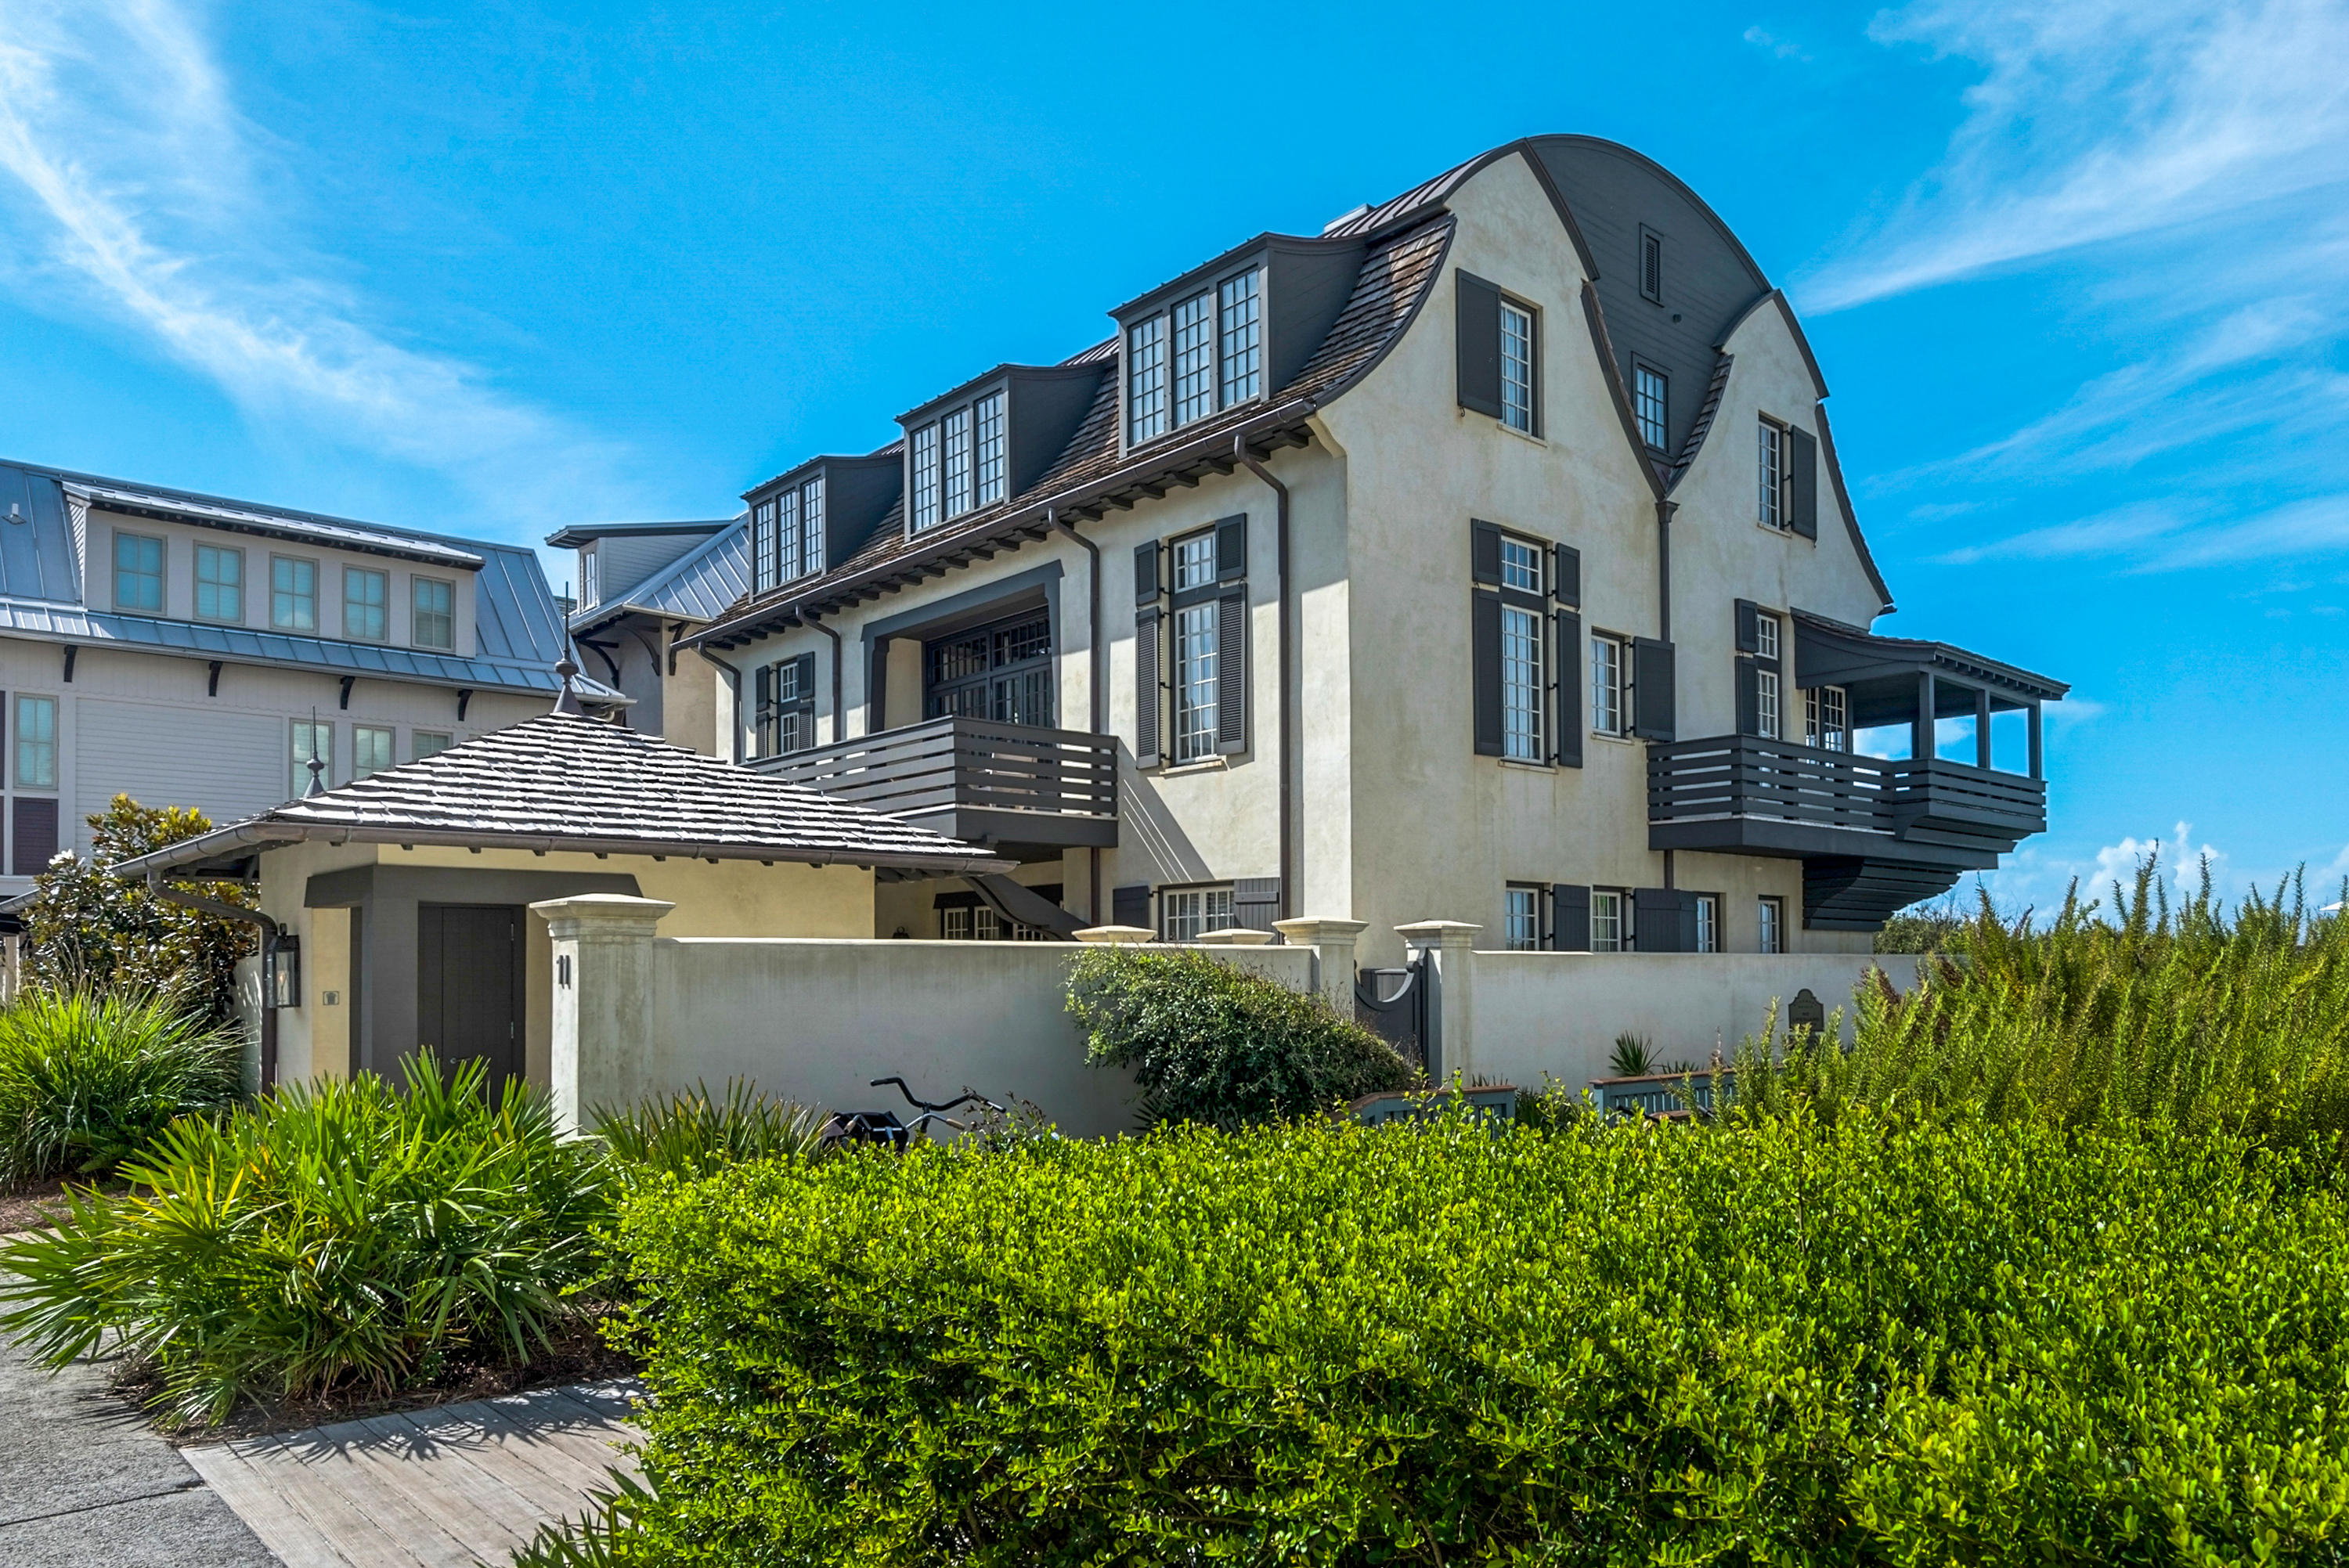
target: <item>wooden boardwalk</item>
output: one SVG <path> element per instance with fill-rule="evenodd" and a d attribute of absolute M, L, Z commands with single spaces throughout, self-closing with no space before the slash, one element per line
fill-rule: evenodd
<path fill-rule="evenodd" d="M 629 1390 L 620 1385 L 578 1386 L 350 1421 L 285 1436 L 187 1449 L 183 1457 L 288 1568 L 469 1568 L 479 1563 L 501 1564 L 545 1522 L 584 1513 L 589 1490 L 610 1486 L 609 1470 L 636 1477 L 636 1466 L 619 1447 L 638 1436 L 626 1423 Z"/>

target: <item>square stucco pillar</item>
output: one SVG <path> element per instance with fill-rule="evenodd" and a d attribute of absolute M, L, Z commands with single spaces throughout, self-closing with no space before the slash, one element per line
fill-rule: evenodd
<path fill-rule="evenodd" d="M 550 1086 L 559 1126 L 566 1134 L 581 1131 L 595 1107 L 629 1105 L 647 1090 L 643 1069 L 656 1020 L 655 935 L 658 922 L 677 906 L 670 903 L 613 893 L 592 893 L 533 903 L 531 911 L 547 920 L 552 946 Z"/>
<path fill-rule="evenodd" d="M 1483 929 L 1480 924 L 1440 920 L 1407 923 L 1394 928 L 1405 943 L 1408 959 L 1414 962 L 1426 955 L 1436 978 L 1435 997 L 1436 1050 L 1430 1053 L 1429 1074 L 1441 1083 L 1458 1076 L 1464 1083 L 1472 1082 L 1475 1074 L 1473 955 L 1473 940 Z"/>
<path fill-rule="evenodd" d="M 1288 945 L 1311 947 L 1316 954 L 1315 970 L 1317 989 L 1342 1016 L 1351 1019 L 1355 1013 L 1356 949 L 1360 934 L 1367 926 L 1367 922 L 1332 917 L 1302 917 L 1273 923 Z"/>

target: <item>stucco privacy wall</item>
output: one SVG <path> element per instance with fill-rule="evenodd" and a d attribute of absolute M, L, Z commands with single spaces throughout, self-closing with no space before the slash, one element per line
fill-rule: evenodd
<path fill-rule="evenodd" d="M 1552 1078 L 1578 1089 L 1611 1072 L 1609 1063 L 1617 1035 L 1629 1031 L 1646 1037 L 1659 1064 L 1707 1063 L 1716 1047 L 1730 1056 L 1745 1036 L 1760 1034 L 1774 1016 L 1783 1027 L 1785 1006 L 1806 988 L 1831 1015 L 1840 1006 L 1845 1012 L 1845 1038 L 1850 1038 L 1854 993 L 1870 969 L 1880 969 L 1897 990 L 1916 985 L 1918 959 L 1909 956 L 1824 954 L 1593 954 L 1478 951 L 1466 955 L 1470 1048 L 1462 1053 L 1446 1035 L 1447 1067 L 1533 1089 Z M 1447 969 L 1444 993 L 1448 1029 L 1458 1000 L 1454 974 Z"/>
<path fill-rule="evenodd" d="M 1082 1039 L 1062 1003 L 1068 967 L 1081 949 L 1063 944 L 661 937 L 658 901 L 574 898 L 533 906 L 548 921 L 557 968 L 554 1001 L 554 1093 L 559 1113 L 574 1125 L 591 1108 L 690 1086 L 745 1078 L 767 1093 L 833 1110 L 903 1104 L 893 1091 L 870 1088 L 873 1078 L 900 1075 L 928 1099 L 946 1099 L 968 1086 L 999 1100 L 1031 1100 L 1069 1135 L 1101 1136 L 1133 1128 L 1131 1078 L 1084 1066 Z M 1222 960 L 1302 990 L 1313 983 L 1311 947 L 1203 948 Z"/>

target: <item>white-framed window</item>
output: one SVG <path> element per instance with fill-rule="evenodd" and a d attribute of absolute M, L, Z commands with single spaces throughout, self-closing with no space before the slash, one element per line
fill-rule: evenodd
<path fill-rule="evenodd" d="M 1501 608 L 1503 755 L 1515 760 L 1544 761 L 1544 616 L 1535 611 L 1505 603 Z"/>
<path fill-rule="evenodd" d="M 810 667 L 798 658 L 789 658 L 761 666 L 754 673 L 752 724 L 754 755 L 762 758 L 788 755 L 812 744 L 812 715 L 807 701 L 811 694 L 802 687 L 802 674 Z"/>
<path fill-rule="evenodd" d="M 271 559 L 271 624 L 274 629 L 291 632 L 312 633 L 317 631 L 316 583 L 316 562 L 304 559 L 273 555 Z"/>
<path fill-rule="evenodd" d="M 1621 891 L 1593 888 L 1590 894 L 1590 951 L 1594 953 L 1619 953 L 1627 950 L 1632 936 L 1628 907 L 1628 896 Z"/>
<path fill-rule="evenodd" d="M 164 602 L 164 544 L 162 539 L 119 531 L 114 534 L 114 606 L 119 610 L 160 614 Z"/>
<path fill-rule="evenodd" d="M 411 760 L 420 760 L 447 749 L 454 743 L 451 733 L 419 729 L 411 732 Z"/>
<path fill-rule="evenodd" d="M 1634 370 L 1634 407 L 1641 438 L 1647 447 L 1661 452 L 1665 449 L 1667 441 L 1667 379 L 1662 374 L 1643 364 L 1637 364 Z"/>
<path fill-rule="evenodd" d="M 195 615 L 198 619 L 240 624 L 243 619 L 243 549 L 198 543 L 195 549 Z"/>
<path fill-rule="evenodd" d="M 1192 942 L 1204 933 L 1230 928 L 1235 924 L 1233 890 L 1228 886 L 1162 890 L 1160 896 L 1164 940 L 1175 943 Z"/>
<path fill-rule="evenodd" d="M 299 799 L 305 795 L 313 779 L 309 764 L 314 758 L 319 763 L 318 779 L 323 786 L 331 788 L 334 782 L 333 758 L 334 726 L 330 721 L 291 720 L 290 776 L 289 799 Z"/>
<path fill-rule="evenodd" d="M 938 910 L 942 939 L 955 941 L 999 941 L 1007 938 L 1004 923 L 997 911 L 984 904 L 965 904 Z"/>
<path fill-rule="evenodd" d="M 1261 393 L 1261 290 L 1258 272 L 1253 269 L 1225 281 L 1219 287 L 1221 388 L 1222 405 L 1231 407 L 1255 398 Z"/>
<path fill-rule="evenodd" d="M 1757 613 L 1755 618 L 1755 657 L 1775 660 L 1781 657 L 1781 631 L 1779 618 L 1774 614 L 1765 611 Z"/>
<path fill-rule="evenodd" d="M 974 426 L 974 505 L 988 506 L 1004 499 L 1007 467 L 1005 397 L 999 391 L 976 400 L 972 408 Z"/>
<path fill-rule="evenodd" d="M 1211 600 L 1175 610 L 1174 616 L 1174 762 L 1200 760 L 1216 753 L 1219 715 L 1219 603 Z M 1174 541 L 1171 546 L 1173 585 L 1176 593 L 1209 586 L 1216 581 L 1216 539 L 1212 531 Z"/>
<path fill-rule="evenodd" d="M 355 725 L 353 728 L 352 777 L 354 780 L 394 766 L 395 731 L 389 727 Z"/>
<path fill-rule="evenodd" d="M 1703 954 L 1718 953 L 1720 949 L 1720 897 L 1716 894 L 1699 894 L 1694 897 L 1695 932 L 1694 952 Z"/>
<path fill-rule="evenodd" d="M 16 752 L 15 776 L 17 789 L 50 790 L 57 789 L 57 707 L 55 696 L 20 694 L 15 705 Z"/>
<path fill-rule="evenodd" d="M 1758 520 L 1764 526 L 1777 529 L 1785 527 L 1783 499 L 1785 467 L 1785 432 L 1782 427 L 1765 418 L 1758 423 Z"/>
<path fill-rule="evenodd" d="M 1500 304 L 1500 350 L 1502 419 L 1510 428 L 1531 435 L 1535 429 L 1536 343 L 1534 316 L 1530 311 L 1504 298 Z"/>
<path fill-rule="evenodd" d="M 1774 954 L 1785 953 L 1784 903 L 1781 897 L 1765 895 L 1757 899 L 1758 953 Z"/>
<path fill-rule="evenodd" d="M 1590 725 L 1595 733 L 1618 737 L 1625 733 L 1625 651 L 1622 640 L 1608 634 L 1594 634 L 1590 639 Z"/>
<path fill-rule="evenodd" d="M 1174 424 L 1178 427 L 1208 416 L 1217 408 L 1218 378 L 1216 348 L 1216 303 L 1214 294 L 1203 294 L 1176 304 L 1172 312 Z"/>
<path fill-rule="evenodd" d="M 580 607 L 590 607 L 600 603 L 599 577 L 596 550 L 592 542 L 579 550 L 580 586 Z"/>
<path fill-rule="evenodd" d="M 416 575 L 412 580 L 411 644 L 420 647 L 452 651 L 454 645 L 453 614 L 454 588 L 450 582 Z"/>
<path fill-rule="evenodd" d="M 756 503 L 751 511 L 750 547 L 752 586 L 754 592 L 764 592 L 781 581 L 778 554 L 780 533 L 780 497 L 771 497 Z"/>
<path fill-rule="evenodd" d="M 972 412 L 967 407 L 951 411 L 940 421 L 941 432 L 945 516 L 950 519 L 972 509 L 973 489 Z"/>
<path fill-rule="evenodd" d="M 1509 951 L 1537 951 L 1542 945 L 1542 906 L 1544 889 L 1538 884 L 1509 883 L 1505 890 L 1505 944 Z"/>
<path fill-rule="evenodd" d="M 1501 584 L 1505 588 L 1537 594 L 1544 593 L 1543 572 L 1544 552 L 1537 544 L 1504 534 L 1500 542 Z"/>
<path fill-rule="evenodd" d="M 935 423 L 917 428 L 910 437 L 911 497 L 911 527 L 917 531 L 937 525 L 940 520 L 939 428 Z"/>
<path fill-rule="evenodd" d="M 1139 445 L 1163 435 L 1168 428 L 1168 408 L 1166 323 L 1164 315 L 1154 315 L 1130 327 L 1127 334 L 1126 353 L 1128 445 Z"/>
<path fill-rule="evenodd" d="M 347 565 L 344 573 L 344 634 L 347 639 L 379 642 L 388 637 L 388 573 Z"/>
<path fill-rule="evenodd" d="M 1757 669 L 1754 673 L 1757 704 L 1756 732 L 1763 739 L 1782 739 L 1782 714 L 1781 676 L 1776 670 Z"/>
<path fill-rule="evenodd" d="M 1840 751 L 1850 750 L 1847 691 L 1842 686 L 1827 686 L 1805 688 L 1806 743 L 1815 748 Z"/>

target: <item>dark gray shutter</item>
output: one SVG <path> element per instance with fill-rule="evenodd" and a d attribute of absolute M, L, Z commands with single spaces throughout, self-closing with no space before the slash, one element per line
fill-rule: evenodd
<path fill-rule="evenodd" d="M 1473 712 L 1475 753 L 1482 755 L 1501 756 L 1505 749 L 1502 679 L 1502 604 L 1497 595 L 1479 591 L 1473 595 L 1472 632 Z"/>
<path fill-rule="evenodd" d="M 797 666 L 795 688 L 799 694 L 795 710 L 804 717 L 800 729 L 802 750 L 816 745 L 814 716 L 817 708 L 815 690 L 815 655 L 809 653 L 798 656 L 793 662 Z"/>
<path fill-rule="evenodd" d="M 1244 592 L 1226 594 L 1217 600 L 1217 752 L 1229 755 L 1244 750 L 1247 741 L 1247 600 Z"/>
<path fill-rule="evenodd" d="M 1472 519 L 1472 580 L 1478 583 L 1498 587 L 1501 582 L 1500 549 L 1501 532 L 1495 525 Z"/>
<path fill-rule="evenodd" d="M 1815 541 L 1817 536 L 1818 491 L 1816 440 L 1810 435 L 1798 429 L 1789 429 L 1789 480 L 1788 515 L 1790 527 L 1795 534 Z"/>
<path fill-rule="evenodd" d="M 19 797 L 14 802 L 12 872 L 17 876 L 34 876 L 43 872 L 58 849 L 59 804 L 55 798 Z"/>
<path fill-rule="evenodd" d="M 1578 608 L 1580 601 L 1580 564 L 1578 549 L 1560 543 L 1553 548 L 1553 594 L 1560 603 L 1572 608 Z"/>
<path fill-rule="evenodd" d="M 1760 700 L 1758 680 L 1758 665 L 1752 658 L 1740 658 L 1736 663 L 1737 733 L 1753 737 L 1759 734 Z"/>
<path fill-rule="evenodd" d="M 880 637 L 873 640 L 870 645 L 869 668 L 866 695 L 867 733 L 877 734 L 885 728 L 885 698 L 889 638 Z"/>
<path fill-rule="evenodd" d="M 1493 285 L 1461 271 L 1456 275 L 1457 328 L 1457 400 L 1461 407 L 1495 418 L 1501 417 L 1499 290 Z"/>
<path fill-rule="evenodd" d="M 1226 583 L 1243 579 L 1247 576 L 1247 516 L 1241 515 L 1220 520 L 1216 526 L 1216 558 L 1217 581 Z"/>
<path fill-rule="evenodd" d="M 1537 438 L 1544 436 L 1544 388 L 1542 339 L 1542 319 L 1539 311 L 1529 311 L 1530 349 L 1531 434 Z"/>
<path fill-rule="evenodd" d="M 1688 951 L 1688 947 L 1682 944 L 1681 895 L 1671 889 L 1652 888 L 1633 890 L 1635 948 L 1640 953 L 1662 953 Z"/>
<path fill-rule="evenodd" d="M 1740 599 L 1735 601 L 1735 627 L 1736 647 L 1739 652 L 1751 654 L 1758 651 L 1758 606 L 1754 601 Z"/>
<path fill-rule="evenodd" d="M 1560 610 L 1554 617 L 1556 646 L 1557 708 L 1555 759 L 1559 766 L 1578 768 L 1583 766 L 1584 723 L 1581 699 L 1582 681 L 1582 630 L 1578 613 Z"/>
<path fill-rule="evenodd" d="M 1670 740 L 1675 738 L 1675 647 L 1671 643 L 1639 637 L 1633 643 L 1634 721 L 1632 734 L 1651 740 Z"/>
<path fill-rule="evenodd" d="M 1588 885 L 1557 884 L 1552 887 L 1552 945 L 1556 951 L 1588 952 L 1590 944 L 1590 890 Z"/>
<path fill-rule="evenodd" d="M 1271 932 L 1275 921 L 1279 918 L 1280 879 L 1277 877 L 1236 879 L 1234 885 L 1234 920 L 1240 928 Z"/>
<path fill-rule="evenodd" d="M 1692 953 L 1698 952 L 1699 894 L 1682 891 L 1678 895 L 1678 945 L 1674 951 Z"/>
<path fill-rule="evenodd" d="M 1137 613 L 1135 631 L 1135 755 L 1140 765 L 1154 766 L 1160 760 L 1162 730 L 1160 667 L 1162 638 L 1162 614 L 1154 609 Z"/>
<path fill-rule="evenodd" d="M 1151 886 L 1146 883 L 1115 887 L 1112 892 L 1112 923 L 1129 927 L 1153 928 L 1154 923 L 1151 918 Z"/>
<path fill-rule="evenodd" d="M 1135 602 L 1138 605 L 1153 603 L 1160 597 L 1160 547 L 1155 542 L 1134 548 Z"/>

